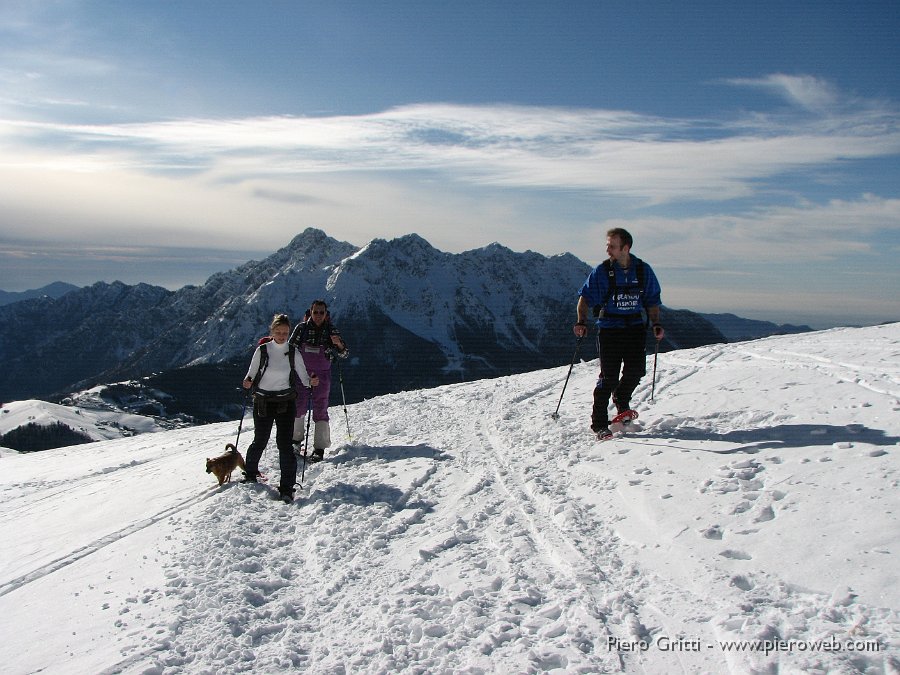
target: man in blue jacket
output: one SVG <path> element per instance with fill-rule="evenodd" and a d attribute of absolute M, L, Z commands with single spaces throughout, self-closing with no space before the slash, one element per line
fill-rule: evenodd
<path fill-rule="evenodd" d="M 655 274 L 648 264 L 630 253 L 633 243 L 632 235 L 620 227 L 607 231 L 607 259 L 593 270 L 580 290 L 577 308 L 577 322 L 573 328 L 575 335 L 582 338 L 587 334 L 587 316 L 591 311 L 597 319 L 601 372 L 593 394 L 591 428 L 601 440 L 610 438 L 608 407 L 611 396 L 618 413 L 631 409 L 631 397 L 640 380 L 646 373 L 645 335 L 646 324 L 642 313 L 644 309 L 657 341 L 663 340 L 665 333 L 660 321 L 661 289 Z"/>

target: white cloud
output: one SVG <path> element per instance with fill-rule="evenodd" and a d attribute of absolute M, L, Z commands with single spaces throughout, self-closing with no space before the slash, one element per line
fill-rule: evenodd
<path fill-rule="evenodd" d="M 302 118 L 272 117 L 221 120 L 190 119 L 140 124 L 98 125 L 69 125 L 6 120 L 0 127 L 0 164 L 22 164 L 23 150 L 38 148 L 35 167 L 68 165 L 75 170 L 130 169 L 136 171 L 204 170 L 221 181 L 238 182 L 249 179 L 331 173 L 428 171 L 458 183 L 533 189 L 573 189 L 625 196 L 654 204 L 693 199 L 717 201 L 752 195 L 762 183 L 788 172 L 822 169 L 848 159 L 881 157 L 900 153 L 900 129 L 894 116 L 866 111 L 814 125 L 755 120 L 758 129 L 749 129 L 747 121 L 736 122 L 733 129 L 720 122 L 716 139 L 700 139 L 697 132 L 706 130 L 710 122 L 670 121 L 621 112 L 504 106 L 457 106 L 436 104 L 411 106 L 370 115 Z"/>
<path fill-rule="evenodd" d="M 842 258 L 870 256 L 876 275 L 891 265 L 900 228 L 899 195 L 862 195 L 841 184 L 845 174 L 866 185 L 847 160 L 879 160 L 900 155 L 900 123 L 891 108 L 869 104 L 817 116 L 754 115 L 728 121 L 664 119 L 627 112 L 539 107 L 420 104 L 359 116 L 185 119 L 137 124 L 61 124 L 9 118 L 0 121 L 0 206 L 6 238 L 152 246 L 164 241 L 186 246 L 240 250 L 273 250 L 310 225 L 353 243 L 417 232 L 443 250 L 461 251 L 495 241 L 548 254 L 570 251 L 592 264 L 600 261 L 606 228 L 620 224 L 636 234 L 637 250 L 666 275 L 667 287 L 690 286 L 690 274 L 700 274 L 722 293 L 751 289 L 764 305 L 778 283 L 791 288 L 813 288 L 823 303 L 829 293 L 862 294 L 867 284 L 830 273 Z M 898 281 L 888 275 L 878 287 L 884 305 Z M 810 84 L 805 100 L 815 100 Z"/>
<path fill-rule="evenodd" d="M 764 266 L 788 264 L 831 263 L 852 254 L 880 254 L 878 241 L 900 236 L 900 199 L 885 199 L 869 194 L 855 200 L 832 200 L 823 204 L 757 207 L 742 213 L 709 215 L 697 217 L 642 217 L 606 220 L 596 225 L 591 235 L 596 240 L 610 227 L 624 226 L 636 236 L 636 251 L 644 252 L 659 265 L 684 269 L 686 262 L 692 262 L 697 269 L 717 268 L 719 274 L 734 274 Z"/>
<path fill-rule="evenodd" d="M 812 76 L 803 75 L 771 74 L 765 77 L 756 79 L 740 78 L 728 79 L 728 83 L 738 86 L 747 86 L 765 89 L 793 104 L 811 111 L 828 111 L 840 103 L 840 95 L 836 88 L 826 80 Z"/>

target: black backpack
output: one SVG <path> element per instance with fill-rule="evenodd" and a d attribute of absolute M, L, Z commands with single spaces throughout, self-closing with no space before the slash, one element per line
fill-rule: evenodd
<path fill-rule="evenodd" d="M 258 385 L 268 365 L 269 359 L 268 355 L 267 344 L 274 339 L 270 336 L 263 336 L 258 342 L 260 349 L 260 362 L 257 374 L 254 378 L 252 386 L 254 390 L 258 390 Z M 289 342 L 288 344 L 289 348 L 288 355 L 291 370 L 289 375 L 291 388 L 293 389 L 296 383 L 297 376 L 295 370 L 295 348 L 293 344 Z"/>

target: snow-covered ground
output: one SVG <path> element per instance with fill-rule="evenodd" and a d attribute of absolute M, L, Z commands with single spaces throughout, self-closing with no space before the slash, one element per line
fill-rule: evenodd
<path fill-rule="evenodd" d="M 156 432 L 162 429 L 157 420 L 147 416 L 124 413 L 109 406 L 106 410 L 95 407 L 79 406 L 64 406 L 44 401 L 31 399 L 6 403 L 0 409 L 0 435 L 8 433 L 14 429 L 31 424 L 46 427 L 58 422 L 95 440 L 109 440 L 142 433 Z"/>
<path fill-rule="evenodd" d="M 91 441 L 108 440 L 190 426 L 188 419 L 183 416 L 165 417 L 163 408 L 157 400 L 168 395 L 156 390 L 142 387 L 140 395 L 107 396 L 109 387 L 102 385 L 74 393 L 61 405 L 34 399 L 0 404 L 0 437 L 26 426 L 51 427 L 56 424 L 61 424 Z M 0 456 L 16 452 L 8 448 L 0 447 Z M 68 438 L 66 442 L 75 442 Z M 142 411 L 141 415 L 134 411 Z"/>
<path fill-rule="evenodd" d="M 348 408 L 353 440 L 347 441 L 342 408 L 332 407 L 334 446 L 324 462 L 307 470 L 301 500 L 289 506 L 271 499 L 267 487 L 234 483 L 218 488 L 203 463 L 236 437 L 236 422 L 182 429 L 0 459 L 0 517 L 5 541 L 0 554 L 0 657 L 4 673 L 446 673 L 898 672 L 900 668 L 900 488 L 900 324 L 788 336 L 660 354 L 654 402 L 650 402 L 650 375 L 635 398 L 644 431 L 600 444 L 586 430 L 597 361 L 575 365 L 557 420 L 552 420 L 568 367 L 371 399 Z M 262 469 L 277 477 L 277 452 L 270 445 Z M 248 419 L 238 444 L 243 451 L 250 439 Z"/>

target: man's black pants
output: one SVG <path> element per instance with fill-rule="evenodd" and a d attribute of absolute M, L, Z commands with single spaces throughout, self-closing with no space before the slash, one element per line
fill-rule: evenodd
<path fill-rule="evenodd" d="M 643 324 L 621 328 L 600 328 L 598 337 L 601 371 L 593 395 L 592 423 L 591 428 L 595 431 L 609 424 L 608 406 L 611 396 L 619 413 L 630 408 L 632 395 L 641 379 L 646 373 L 646 353 L 645 348 L 646 330 Z"/>

